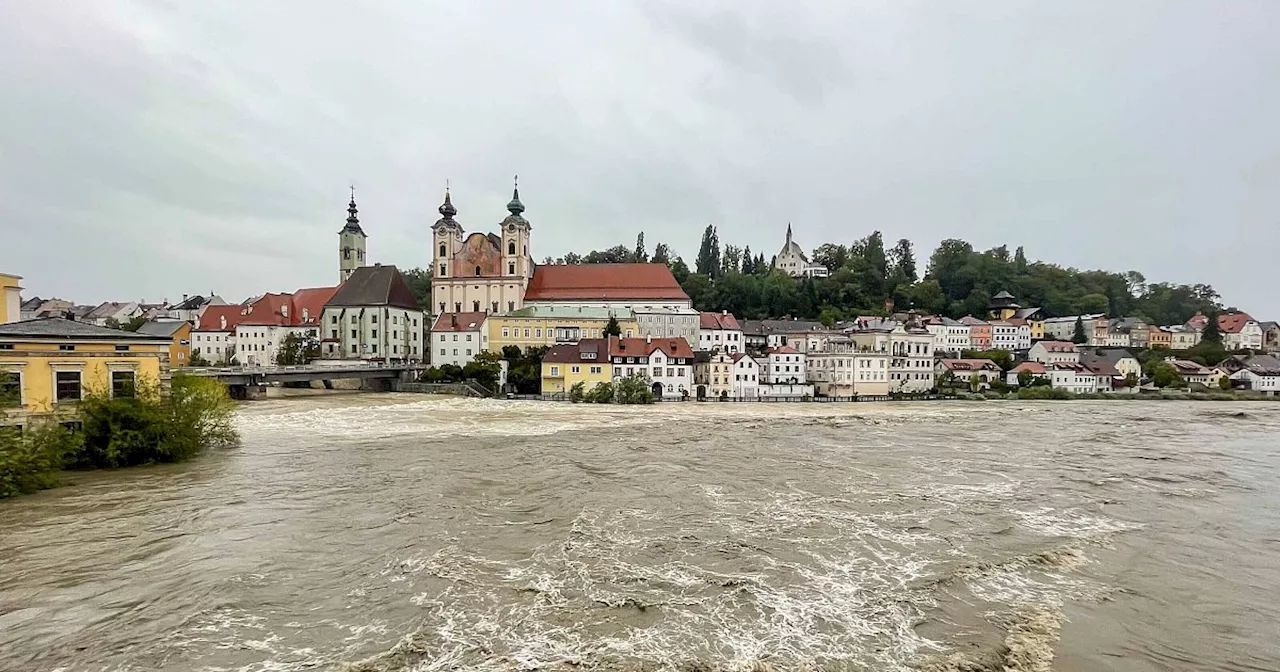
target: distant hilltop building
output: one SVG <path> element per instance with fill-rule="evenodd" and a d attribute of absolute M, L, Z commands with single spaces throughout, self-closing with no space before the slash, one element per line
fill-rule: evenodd
<path fill-rule="evenodd" d="M 810 262 L 807 256 L 798 244 L 794 242 L 791 225 L 787 225 L 786 240 L 782 249 L 774 258 L 773 267 L 783 271 L 794 277 L 827 277 L 829 273 L 828 269 L 823 265 Z"/>

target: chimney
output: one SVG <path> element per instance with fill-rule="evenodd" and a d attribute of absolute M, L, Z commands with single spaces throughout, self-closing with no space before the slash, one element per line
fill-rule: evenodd
<path fill-rule="evenodd" d="M 188 300 L 189 296 L 188 294 L 184 293 L 182 296 L 182 301 L 185 302 Z"/>
<path fill-rule="evenodd" d="M 652 337 L 650 336 L 646 336 L 646 343 L 647 345 L 652 343 Z"/>

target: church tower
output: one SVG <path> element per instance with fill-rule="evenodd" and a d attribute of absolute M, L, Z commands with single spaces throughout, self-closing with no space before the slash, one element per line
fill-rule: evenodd
<path fill-rule="evenodd" d="M 343 228 L 339 233 L 339 266 L 340 270 L 339 279 L 340 283 L 347 280 L 356 268 L 365 266 L 366 254 L 366 236 L 359 223 L 356 204 L 354 200 L 354 187 L 348 209 L 349 215 Z"/>
<path fill-rule="evenodd" d="M 510 214 L 499 224 L 502 242 L 502 271 L 505 277 L 520 278 L 527 281 L 532 272 L 529 251 L 531 225 L 522 215 L 525 208 L 519 198 L 517 176 L 512 198 L 506 206 Z"/>
<path fill-rule="evenodd" d="M 432 227 L 433 235 L 432 254 L 435 260 L 433 266 L 433 278 L 447 278 L 451 277 L 452 260 L 455 254 L 462 246 L 463 230 L 461 226 L 454 218 L 457 213 L 455 206 L 451 203 L 451 195 L 447 186 L 443 203 L 438 209 L 441 217 Z"/>

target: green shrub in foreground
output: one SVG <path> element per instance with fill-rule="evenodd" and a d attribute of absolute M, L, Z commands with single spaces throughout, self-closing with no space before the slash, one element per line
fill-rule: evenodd
<path fill-rule="evenodd" d="M 0 499 L 54 487 L 58 484 L 58 473 L 62 468 L 66 455 L 76 449 L 79 437 L 60 425 L 50 423 L 24 432 L 8 428 L 0 429 Z"/>

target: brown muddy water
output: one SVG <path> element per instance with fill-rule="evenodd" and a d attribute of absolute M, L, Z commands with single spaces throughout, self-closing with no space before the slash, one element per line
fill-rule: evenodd
<path fill-rule="evenodd" d="M 21 671 L 563 670 L 1280 670 L 1280 405 L 1155 402 L 682 405 L 633 408 L 375 395 L 346 395 L 249 403 L 238 415 L 244 445 L 180 465 L 81 475 L 68 487 L 0 503 L 0 669 Z"/>

